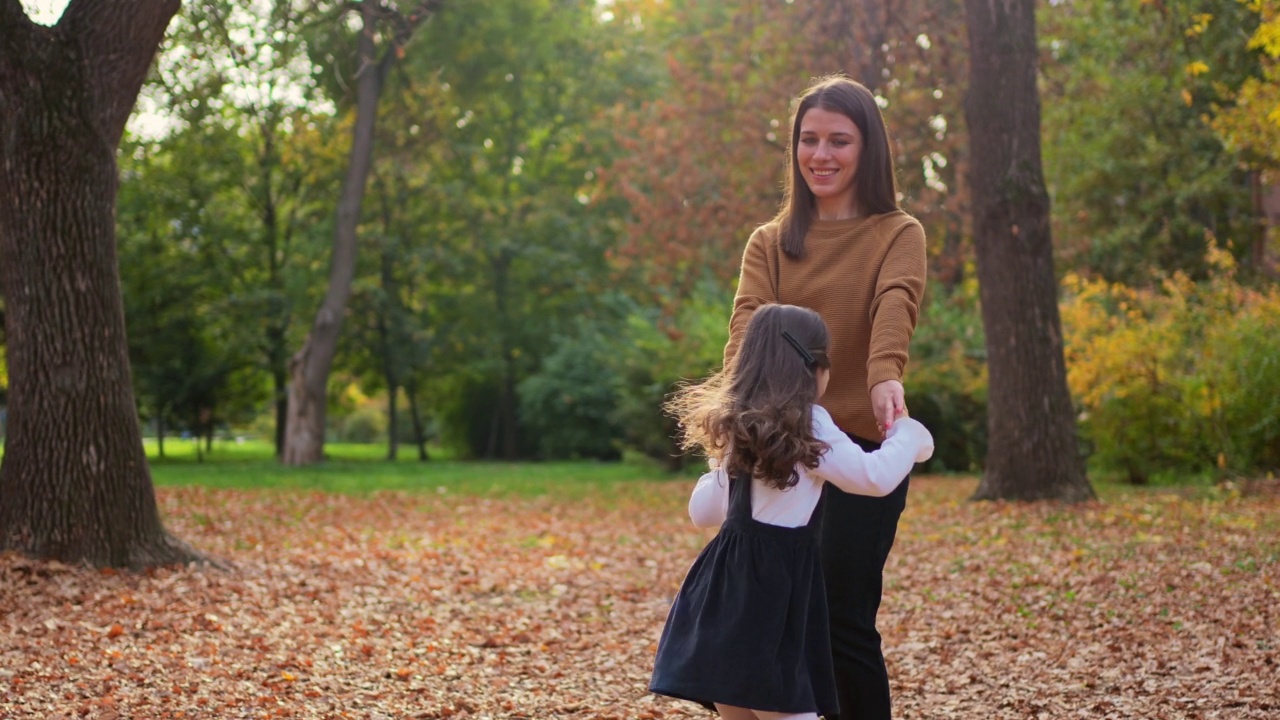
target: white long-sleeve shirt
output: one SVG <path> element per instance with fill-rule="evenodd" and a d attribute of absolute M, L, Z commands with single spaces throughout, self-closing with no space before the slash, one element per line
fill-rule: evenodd
<path fill-rule="evenodd" d="M 829 482 L 848 493 L 881 497 L 890 493 L 900 485 L 915 464 L 931 457 L 934 447 L 933 438 L 927 429 L 916 420 L 904 417 L 894 421 L 881 448 L 867 453 L 837 427 L 826 409 L 813 405 L 813 434 L 831 448 L 820 456 L 818 467 L 812 470 L 798 464 L 796 468 L 800 481 L 786 491 L 754 480 L 752 487 L 752 515 L 755 520 L 776 526 L 797 527 L 807 524 L 821 496 L 823 482 Z M 689 514 L 695 526 L 716 527 L 726 519 L 729 501 L 729 485 L 727 473 L 720 467 L 702 475 L 689 500 Z"/>

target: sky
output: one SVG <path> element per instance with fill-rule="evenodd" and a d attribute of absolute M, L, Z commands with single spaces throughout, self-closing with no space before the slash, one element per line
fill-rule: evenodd
<path fill-rule="evenodd" d="M 51 26 L 55 23 L 67 5 L 69 0 L 19 0 L 26 11 L 29 18 L 38 23 Z"/>

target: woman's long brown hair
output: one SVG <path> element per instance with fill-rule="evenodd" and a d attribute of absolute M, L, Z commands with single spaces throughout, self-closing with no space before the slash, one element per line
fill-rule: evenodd
<path fill-rule="evenodd" d="M 788 256 L 797 258 L 803 255 L 805 237 L 816 215 L 816 201 L 801 172 L 796 155 L 802 120 L 809 109 L 818 108 L 847 116 L 860 131 L 863 141 L 858 167 L 855 174 L 855 190 L 860 207 L 867 214 L 889 213 L 898 209 L 895 175 L 887 129 L 875 97 L 867 87 L 842 75 L 830 75 L 819 78 L 799 96 L 792 120 L 791 135 L 788 148 L 788 169 L 784 189 L 784 200 L 775 220 L 780 226 L 780 246 Z"/>
<path fill-rule="evenodd" d="M 828 368 L 828 330 L 819 315 L 810 309 L 790 305 L 768 304 L 759 307 L 752 316 L 733 364 L 702 383 L 682 386 L 666 404 L 666 410 L 677 419 L 681 432 L 680 445 L 687 450 L 697 450 L 720 461 L 731 476 L 750 476 L 782 490 L 798 483 L 797 463 L 812 470 L 829 446 L 813 436 L 812 409 L 817 397 L 816 367 Z M 804 356 L 783 337 L 786 330 L 813 358 L 813 367 L 807 365 Z"/>

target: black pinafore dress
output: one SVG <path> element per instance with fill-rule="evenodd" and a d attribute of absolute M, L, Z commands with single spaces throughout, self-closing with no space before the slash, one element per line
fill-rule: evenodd
<path fill-rule="evenodd" d="M 689 570 L 671 608 L 659 642 L 649 690 L 653 693 L 696 702 L 713 709 L 715 703 L 781 713 L 814 712 L 832 717 L 839 712 L 828 627 L 828 611 L 819 553 L 822 500 L 804 527 L 788 528 L 761 523 L 752 517 L 750 478 L 730 479 L 728 516 L 717 534 L 700 553 Z"/>

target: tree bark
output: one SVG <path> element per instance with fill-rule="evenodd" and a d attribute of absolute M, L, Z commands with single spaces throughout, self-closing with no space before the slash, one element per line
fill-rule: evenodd
<path fill-rule="evenodd" d="M 379 96 L 387 74 L 413 30 L 435 3 L 426 1 L 407 19 L 376 3 L 367 0 L 358 4 L 363 26 L 357 44 L 358 69 L 356 119 L 353 131 L 353 143 L 338 205 L 328 290 L 309 333 L 301 348 L 289 361 L 290 378 L 283 463 L 287 465 L 313 464 L 322 460 L 325 438 L 328 379 L 336 349 L 356 267 L 357 249 L 357 230 L 362 202 L 373 159 L 374 133 Z M 395 38 L 380 60 L 376 58 L 375 34 L 378 19 L 389 16 L 395 26 Z"/>
<path fill-rule="evenodd" d="M 118 181 L 115 153 L 127 120 L 165 29 L 179 5 L 178 0 L 72 0 L 55 29 L 34 25 L 16 0 L 0 0 L 0 227 L 0 291 L 6 299 L 5 327 L 10 375 L 10 428 L 0 472 L 0 548 L 67 562 L 105 566 L 140 567 L 199 559 L 195 551 L 165 533 L 156 505 L 132 389 L 116 255 L 115 204 Z"/>
<path fill-rule="evenodd" d="M 970 181 L 977 266 L 989 368 L 989 439 L 986 469 L 973 499 L 1058 499 L 1075 502 L 1094 498 L 1078 448 L 1073 407 L 1067 387 L 1049 220 L 1049 199 L 1043 177 L 1040 142 L 1040 110 L 1036 78 L 1035 0 L 966 0 L 970 55 L 970 87 L 965 109 L 971 147 Z"/>
<path fill-rule="evenodd" d="M 417 382 L 411 374 L 406 383 L 406 392 L 416 444 L 418 449 L 418 458 L 421 463 L 430 460 L 426 445 L 425 431 L 417 400 Z"/>
<path fill-rule="evenodd" d="M 394 275 L 394 258 L 389 248 L 383 247 L 381 254 L 381 267 L 380 274 L 384 300 L 378 310 L 377 329 L 382 352 L 382 368 L 388 392 L 388 460 L 397 460 L 399 437 L 397 394 L 400 386 L 398 367 L 400 363 L 398 359 L 403 350 L 398 342 L 403 333 L 399 331 L 399 314 L 397 290 Z M 384 216 L 384 231 L 389 232 L 389 225 Z"/>
<path fill-rule="evenodd" d="M 376 52 L 374 34 L 378 15 L 376 5 L 366 2 L 359 5 L 363 25 L 357 44 L 358 72 L 356 119 L 348 168 L 339 200 L 328 290 L 308 336 L 289 364 L 290 381 L 283 462 L 288 465 L 312 464 L 322 460 L 325 437 L 327 402 L 327 383 L 351 289 L 357 258 L 357 230 L 362 202 L 372 162 L 376 113 L 382 78 L 379 65 L 374 62 Z"/>
<path fill-rule="evenodd" d="M 164 443 L 165 435 L 165 429 L 163 411 L 163 407 L 157 404 L 156 413 L 157 438 L 158 452 L 158 457 L 162 459 L 165 457 Z"/>

